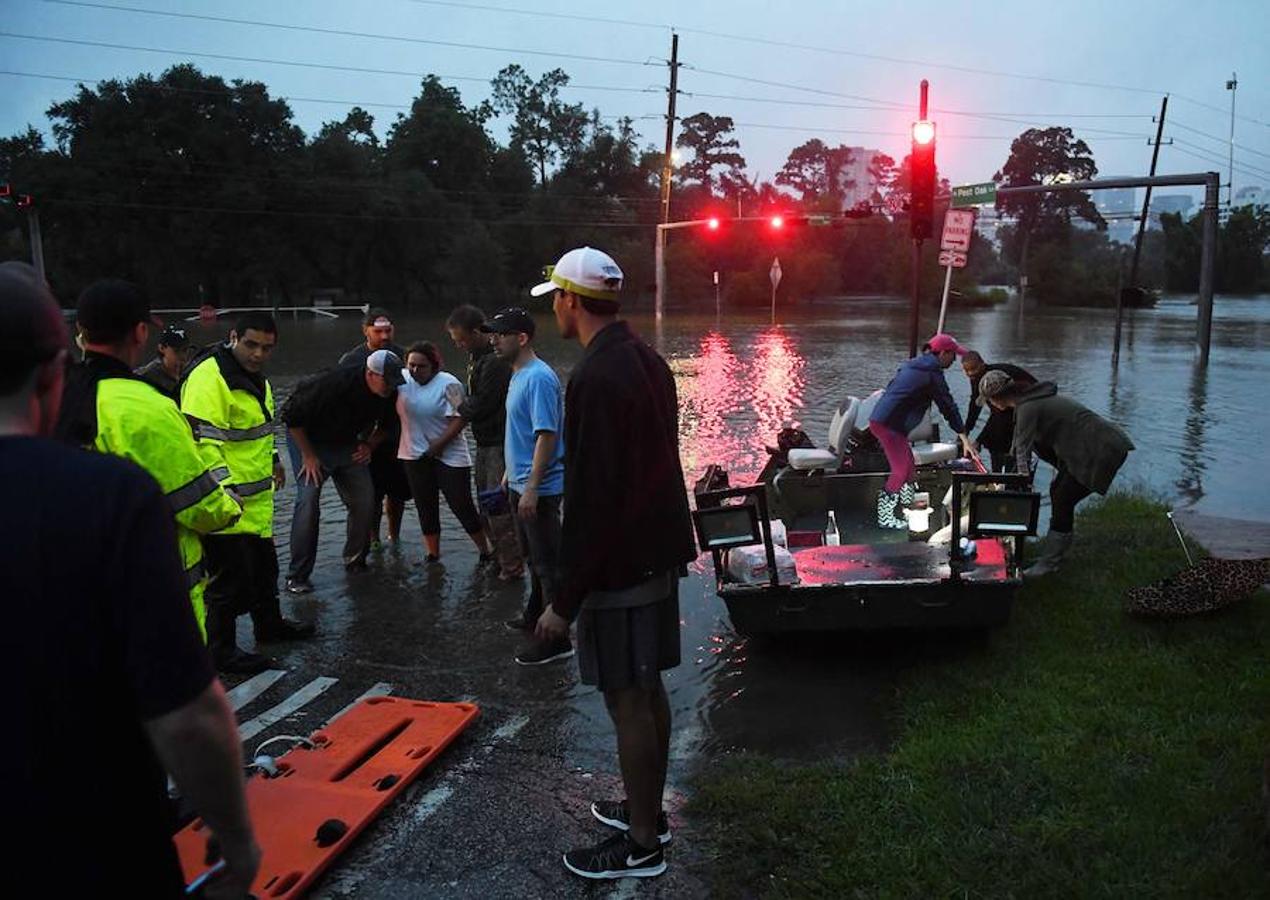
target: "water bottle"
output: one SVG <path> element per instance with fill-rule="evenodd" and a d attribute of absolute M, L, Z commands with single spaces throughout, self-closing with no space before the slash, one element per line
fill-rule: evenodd
<path fill-rule="evenodd" d="M 834 511 L 829 509 L 828 514 L 828 520 L 824 535 L 824 540 L 823 542 L 825 546 L 840 546 L 840 539 Z"/>

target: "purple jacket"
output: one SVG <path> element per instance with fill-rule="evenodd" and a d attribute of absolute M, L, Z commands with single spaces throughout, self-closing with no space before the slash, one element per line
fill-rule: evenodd
<path fill-rule="evenodd" d="M 965 427 L 962 418 L 955 404 L 936 355 L 928 352 L 903 363 L 870 414 L 870 422 L 876 422 L 902 434 L 907 434 L 920 423 L 932 400 L 956 433 L 964 433 Z"/>

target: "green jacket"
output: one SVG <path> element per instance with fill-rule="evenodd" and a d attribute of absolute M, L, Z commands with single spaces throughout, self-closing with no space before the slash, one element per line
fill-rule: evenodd
<path fill-rule="evenodd" d="M 1122 429 L 1075 401 L 1059 395 L 1053 382 L 1041 382 L 1020 394 L 1016 408 L 1013 444 L 1020 472 L 1027 472 L 1031 453 L 1036 444 L 1051 450 L 1057 465 L 1090 490 L 1104 495 L 1134 444 Z"/>
<path fill-rule="evenodd" d="M 244 501 L 242 516 L 235 524 L 222 530 L 221 534 L 248 534 L 271 538 L 274 510 L 274 464 L 277 457 L 274 448 L 274 399 L 269 382 L 261 375 L 253 376 L 239 365 L 228 347 L 221 347 L 189 371 L 181 387 L 181 409 L 191 424 L 200 455 L 213 476 Z"/>

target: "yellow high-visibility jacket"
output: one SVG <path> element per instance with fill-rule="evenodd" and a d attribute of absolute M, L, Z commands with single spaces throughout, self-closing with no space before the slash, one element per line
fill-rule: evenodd
<path fill-rule="evenodd" d="M 244 500 L 243 513 L 238 522 L 223 531 L 227 534 L 250 534 L 268 538 L 272 536 L 274 505 L 273 471 L 277 456 L 274 446 L 274 401 L 271 386 L 263 376 L 253 377 L 238 364 L 229 348 L 223 346 L 194 367 L 186 376 L 181 386 L 181 410 L 190 421 L 201 457 L 208 468 L 221 484 Z"/>
<path fill-rule="evenodd" d="M 223 531 L 238 520 L 242 510 L 213 477 L 197 450 L 189 424 L 172 400 L 135 375 L 121 360 L 91 352 L 69 372 L 57 435 L 82 447 L 128 458 L 146 470 L 157 481 L 167 497 L 176 520 L 178 544 L 197 621 L 205 633 L 204 590 L 206 579 L 200 535 Z"/>

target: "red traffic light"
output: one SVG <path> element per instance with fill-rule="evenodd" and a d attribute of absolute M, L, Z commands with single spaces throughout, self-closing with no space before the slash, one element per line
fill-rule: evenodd
<path fill-rule="evenodd" d="M 706 222 L 707 228 L 712 231 L 719 231 L 721 224 L 719 217 L 709 217 Z"/>
<path fill-rule="evenodd" d="M 780 230 L 784 228 L 785 223 L 785 219 L 782 215 L 774 215 L 769 218 L 769 225 L 772 230 Z"/>
<path fill-rule="evenodd" d="M 31 195 L 27 194 L 22 194 L 15 197 L 15 204 L 17 208 L 22 209 L 31 207 L 33 204 L 33 199 Z"/>
<path fill-rule="evenodd" d="M 12 188 L 10 184 L 6 183 L 0 183 L 0 198 L 4 198 L 9 197 L 12 193 Z"/>
<path fill-rule="evenodd" d="M 923 120 L 912 123 L 912 140 L 915 145 L 926 145 L 934 142 L 936 134 L 935 127 L 935 123 L 927 120 Z"/>

